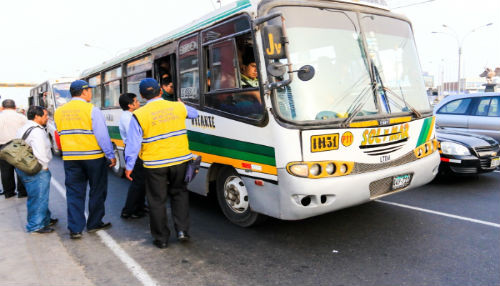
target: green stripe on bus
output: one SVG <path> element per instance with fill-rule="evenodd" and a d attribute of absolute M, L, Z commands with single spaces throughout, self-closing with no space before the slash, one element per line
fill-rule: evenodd
<path fill-rule="evenodd" d="M 230 149 L 212 145 L 209 145 L 197 142 L 189 141 L 189 147 L 191 151 L 207 153 L 213 155 L 252 162 L 269 165 L 272 166 L 276 166 L 275 158 L 269 157 L 263 155 Z"/>
<path fill-rule="evenodd" d="M 119 127 L 117 126 L 108 126 L 108 132 L 111 139 L 116 139 L 120 140 L 122 139 L 120 134 Z"/>
<path fill-rule="evenodd" d="M 274 166 L 276 165 L 275 158 L 275 152 L 274 148 L 268 146 L 246 142 L 231 139 L 197 132 L 192 131 L 188 131 L 188 138 L 191 150 L 237 159 L 255 162 Z"/>
<path fill-rule="evenodd" d="M 427 137 L 430 130 L 432 119 L 432 117 L 429 117 L 424 120 L 422 127 L 417 143 L 417 147 L 425 143 Z"/>

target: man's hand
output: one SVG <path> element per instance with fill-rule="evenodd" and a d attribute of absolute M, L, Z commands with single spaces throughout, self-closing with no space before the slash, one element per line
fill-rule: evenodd
<path fill-rule="evenodd" d="M 133 181 L 133 180 L 131 176 L 132 170 L 125 170 L 125 176 L 128 180 Z"/>
<path fill-rule="evenodd" d="M 116 158 L 111 158 L 113 159 L 110 159 L 111 164 L 107 167 L 110 167 L 111 168 L 115 166 L 116 164 Z"/>

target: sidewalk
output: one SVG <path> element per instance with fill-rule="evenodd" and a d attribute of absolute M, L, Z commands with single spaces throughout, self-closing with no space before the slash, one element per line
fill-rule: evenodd
<path fill-rule="evenodd" d="M 56 232 L 49 234 L 30 234 L 25 231 L 26 217 L 26 198 L 21 199 L 14 197 L 7 199 L 3 196 L 0 197 L 0 285 L 56 285 L 94 285 L 85 275 L 83 267 L 73 260 L 66 250 L 62 243 L 60 238 Z"/>

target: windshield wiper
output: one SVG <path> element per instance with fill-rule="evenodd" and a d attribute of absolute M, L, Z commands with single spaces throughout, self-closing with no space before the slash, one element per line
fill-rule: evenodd
<path fill-rule="evenodd" d="M 387 96 L 387 94 L 392 95 L 404 103 L 406 107 L 408 107 L 411 111 L 417 118 L 421 118 L 422 116 L 420 112 L 411 105 L 402 97 L 397 94 L 391 89 L 387 87 L 384 86 L 382 79 L 379 73 L 378 68 L 374 65 L 376 64 L 372 64 L 373 66 L 374 72 L 377 79 L 377 82 L 379 82 L 380 86 L 383 91 L 384 99 L 384 103 L 388 109 L 388 110 L 390 114 L 390 108 Z"/>
<path fill-rule="evenodd" d="M 344 127 L 348 127 L 350 123 L 353 119 L 361 110 L 368 101 L 367 99 L 371 98 L 373 97 L 367 97 L 366 95 L 371 93 L 369 91 L 371 90 L 370 86 L 367 86 L 357 95 L 355 101 L 351 104 L 347 110 L 347 114 L 351 110 L 353 110 L 351 114 L 340 124 Z"/>

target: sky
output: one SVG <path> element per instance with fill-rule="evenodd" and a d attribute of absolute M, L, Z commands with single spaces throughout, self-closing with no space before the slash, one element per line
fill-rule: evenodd
<path fill-rule="evenodd" d="M 217 0 L 88 0 L 84 1 L 68 0 L 9 0 L 0 2 L 0 82 L 24 82 L 39 83 L 47 79 L 62 76 L 78 76 L 81 71 L 96 65 L 124 51 L 144 43 L 196 19 L 218 7 Z M 463 42 L 463 61 L 462 74 L 468 77 L 475 77 L 487 67 L 493 68 L 500 65 L 500 0 L 436 0 L 393 10 L 408 17 L 412 22 L 421 63 L 423 70 L 435 76 L 435 81 L 438 85 L 444 76 L 444 81 L 457 81 L 458 47 L 456 38 Z M 0 88 L 2 98 L 13 98 L 21 104 L 26 102 L 29 88 Z M 387 0 L 392 8 L 426 0 Z M 468 34 L 470 30 L 491 22 L 495 24 Z M 223 6 L 234 0 L 221 0 Z M 445 32 L 432 35 L 432 31 Z M 444 23 L 452 29 L 441 27 Z"/>

